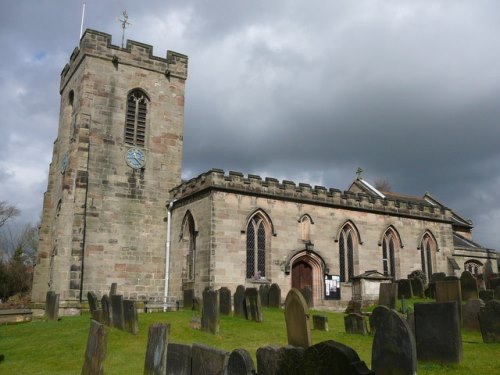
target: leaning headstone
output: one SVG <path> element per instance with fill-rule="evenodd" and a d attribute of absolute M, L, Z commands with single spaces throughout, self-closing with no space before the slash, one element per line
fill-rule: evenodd
<path fill-rule="evenodd" d="M 424 285 L 422 279 L 418 277 L 413 277 L 415 278 L 409 279 L 411 284 L 412 290 L 414 296 L 419 298 L 423 298 L 425 297 L 424 292 Z"/>
<path fill-rule="evenodd" d="M 267 346 L 258 348 L 256 354 L 258 375 L 276 375 L 280 374 L 287 375 L 304 375 L 303 366 L 303 358 L 305 349 L 300 347 L 288 346 L 283 347 Z"/>
<path fill-rule="evenodd" d="M 391 309 L 396 309 L 397 300 L 398 294 L 398 283 L 381 283 L 379 291 L 379 305 L 387 307 Z"/>
<path fill-rule="evenodd" d="M 59 309 L 59 295 L 52 291 L 48 291 L 46 295 L 45 311 L 45 315 L 46 319 L 51 320 L 56 320 L 58 319 Z"/>
<path fill-rule="evenodd" d="M 183 291 L 183 308 L 187 310 L 191 310 L 193 309 L 194 289 L 188 289 Z"/>
<path fill-rule="evenodd" d="M 113 327 L 123 330 L 124 330 L 125 324 L 124 320 L 123 301 L 123 296 L 121 295 L 111 295 L 112 318 Z"/>
<path fill-rule="evenodd" d="M 478 291 L 477 282 L 474 276 L 468 271 L 464 271 L 461 275 L 460 280 L 462 300 L 466 301 L 470 299 L 478 299 Z"/>
<path fill-rule="evenodd" d="M 219 290 L 219 308 L 220 314 L 226 315 L 230 315 L 232 311 L 231 302 L 231 291 L 226 287 L 221 287 Z"/>
<path fill-rule="evenodd" d="M 397 281 L 398 285 L 398 299 L 402 299 L 402 295 L 403 296 L 408 299 L 413 297 L 412 285 L 410 280 L 406 279 L 401 279 Z"/>
<path fill-rule="evenodd" d="M 99 375 L 104 373 L 104 360 L 106 356 L 107 344 L 107 333 L 104 326 L 95 320 L 91 320 L 90 328 L 87 343 L 84 361 L 81 374 L 84 375 Z"/>
<path fill-rule="evenodd" d="M 165 375 L 167 364 L 167 351 L 170 328 L 170 324 L 157 323 L 159 324 L 154 324 L 149 327 L 147 347 L 146 348 L 146 352 L 144 370 L 144 375 Z"/>
<path fill-rule="evenodd" d="M 255 370 L 253 361 L 249 353 L 244 349 L 236 349 L 231 352 L 228 360 L 227 369 L 227 375 L 255 375 Z"/>
<path fill-rule="evenodd" d="M 417 356 L 418 360 L 429 361 L 434 361 L 446 363 L 459 363 L 462 358 L 462 353 L 461 328 L 458 304 L 455 300 L 455 302 L 421 303 L 416 303 L 414 306 L 416 338 Z"/>
<path fill-rule="evenodd" d="M 324 331 L 328 331 L 329 330 L 328 323 L 328 319 L 327 317 L 314 314 L 313 317 L 313 329 L 318 330 Z"/>
<path fill-rule="evenodd" d="M 290 345 L 304 348 L 308 348 L 311 344 L 311 338 L 309 316 L 308 306 L 302 294 L 298 289 L 292 288 L 287 295 L 285 302 L 285 318 L 287 331 L 288 343 Z"/>
<path fill-rule="evenodd" d="M 217 334 L 219 331 L 219 324 L 220 320 L 219 313 L 219 292 L 214 290 L 207 289 L 203 291 L 203 306 L 201 322 L 201 329 L 206 332 Z"/>
<path fill-rule="evenodd" d="M 269 294 L 269 307 L 274 308 L 280 308 L 281 306 L 281 290 L 278 284 L 274 283 L 270 285 Z"/>
<path fill-rule="evenodd" d="M 226 370 L 229 357 L 229 353 L 225 351 L 200 344 L 192 344 L 192 374 L 203 375 L 224 375 Z"/>
<path fill-rule="evenodd" d="M 138 315 L 136 307 L 134 301 L 130 300 L 123 300 L 123 306 L 124 326 L 124 330 L 131 333 L 135 335 L 139 333 Z"/>
<path fill-rule="evenodd" d="M 482 299 L 485 303 L 489 301 L 494 299 L 494 290 L 490 289 L 485 289 L 487 290 L 480 290 L 479 293 L 479 299 Z"/>
<path fill-rule="evenodd" d="M 458 305 L 459 311 L 458 309 L 460 320 L 462 319 L 462 301 L 460 281 L 457 277 L 456 279 L 450 279 L 438 282 L 436 282 L 436 302 L 445 302 L 456 301 Z"/>
<path fill-rule="evenodd" d="M 111 285 L 109 294 L 110 296 L 118 294 L 117 293 L 117 283 L 112 283 Z"/>
<path fill-rule="evenodd" d="M 192 350 L 191 345 L 173 343 L 169 343 L 167 351 L 167 368 L 166 375 L 191 375 Z"/>
<path fill-rule="evenodd" d="M 485 307 L 480 310 L 479 315 L 479 320 L 481 333 L 483 338 L 483 342 L 488 343 L 500 343 L 500 300 L 491 300 L 486 303 Z"/>
<path fill-rule="evenodd" d="M 233 298 L 234 312 L 234 316 L 236 317 L 240 317 L 244 318 L 246 317 L 245 308 L 245 287 L 242 285 L 238 285 L 234 294 Z"/>
<path fill-rule="evenodd" d="M 269 305 L 269 288 L 270 288 L 268 284 L 261 284 L 259 288 L 259 293 L 261 301 L 261 305 L 264 307 L 268 307 Z"/>
<path fill-rule="evenodd" d="M 344 316 L 345 332 L 351 334 L 360 334 L 364 335 L 368 334 L 368 324 L 365 317 L 363 315 L 355 313 L 351 313 Z"/>
<path fill-rule="evenodd" d="M 480 328 L 478 315 L 481 308 L 485 306 L 484 302 L 480 299 L 469 299 L 462 308 L 463 318 L 463 327 L 468 330 L 476 331 L 480 332 Z"/>
<path fill-rule="evenodd" d="M 313 305 L 313 294 L 312 290 L 310 286 L 306 286 L 300 290 L 306 302 L 308 307 L 311 308 Z"/>
<path fill-rule="evenodd" d="M 263 317 L 261 305 L 260 296 L 256 288 L 247 288 L 245 291 L 245 306 L 246 316 L 247 320 L 252 320 L 258 322 L 263 322 Z"/>
<path fill-rule="evenodd" d="M 303 362 L 304 375 L 328 374 L 331 375 L 373 375 L 376 373 L 371 371 L 361 359 L 355 350 L 341 343 L 332 340 L 328 340 L 312 346 L 305 350 Z"/>
<path fill-rule="evenodd" d="M 415 339 L 410 327 L 404 318 L 395 311 L 383 306 L 378 306 L 373 310 L 373 315 L 377 315 L 375 321 L 375 334 L 372 346 L 372 370 L 378 375 L 391 375 L 395 374 L 408 375 L 415 375 L 417 366 L 417 356 Z"/>

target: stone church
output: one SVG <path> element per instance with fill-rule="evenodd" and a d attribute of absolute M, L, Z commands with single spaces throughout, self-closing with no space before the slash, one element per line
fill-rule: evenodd
<path fill-rule="evenodd" d="M 58 135 L 55 141 L 43 209 L 38 262 L 35 268 L 32 298 L 34 304 L 43 303 L 48 290 L 60 294 L 61 308 L 70 312 L 79 309 L 88 292 L 107 293 L 111 283 L 117 283 L 119 292 L 127 298 L 146 301 L 169 302 L 182 300 L 184 290 L 192 289 L 199 296 L 205 287 L 228 287 L 233 293 L 239 284 L 252 287 L 275 282 L 285 294 L 291 288 L 311 287 L 314 306 L 328 308 L 352 298 L 353 280 L 367 271 L 375 270 L 383 277 L 395 279 L 404 278 L 413 271 L 422 270 L 428 277 L 436 271 L 451 275 L 466 269 L 476 274 L 497 271 L 497 253 L 472 242 L 472 222 L 460 216 L 428 194 L 416 197 L 378 190 L 359 175 L 346 191 L 260 176 L 212 169 L 188 181 L 181 181 L 183 141 L 185 86 L 188 67 L 188 56 L 167 50 L 166 58 L 154 56 L 152 46 L 129 40 L 124 48 L 113 45 L 109 34 L 88 29 L 62 71 L 60 86 L 61 101 Z M 341 291 L 333 297 L 332 289 Z"/>

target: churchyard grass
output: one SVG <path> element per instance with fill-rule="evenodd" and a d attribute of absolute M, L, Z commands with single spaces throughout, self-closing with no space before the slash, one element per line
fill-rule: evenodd
<path fill-rule="evenodd" d="M 162 322 L 171 323 L 170 341 L 181 343 L 201 343 L 228 351 L 238 348 L 246 348 L 254 358 L 257 348 L 266 345 L 286 345 L 286 333 L 283 310 L 263 308 L 264 321 L 260 323 L 222 315 L 220 319 L 220 331 L 218 335 L 214 335 L 190 328 L 192 312 L 186 311 L 163 313 L 139 314 L 140 333 L 134 336 L 129 333 L 108 327 L 108 341 L 105 368 L 105 374 L 141 374 L 143 370 L 148 328 L 153 323 Z M 59 321 L 36 321 L 25 324 L 0 326 L 0 353 L 6 357 L 0 364 L 0 373 L 21 375 L 26 374 L 80 374 L 88 335 L 90 314 L 85 314 L 78 317 L 64 317 Z M 500 366 L 500 344 L 484 344 L 479 332 L 462 331 L 464 359 L 459 365 L 442 365 L 434 363 L 418 363 L 418 375 L 430 374 L 434 375 L 449 374 L 453 375 L 480 374 L 495 374 Z M 365 362 L 370 366 L 372 337 L 344 333 L 343 313 L 310 312 L 328 316 L 330 332 L 312 330 L 312 344 L 329 339 L 336 340 L 354 348 Z"/>

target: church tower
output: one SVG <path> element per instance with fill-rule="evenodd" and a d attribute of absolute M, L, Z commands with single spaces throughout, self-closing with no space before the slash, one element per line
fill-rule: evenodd
<path fill-rule="evenodd" d="M 187 76 L 187 56 L 169 51 L 166 58 L 153 56 L 152 46 L 129 40 L 124 48 L 112 45 L 110 35 L 88 29 L 61 74 L 60 92 L 61 102 L 58 135 L 54 145 L 47 190 L 45 194 L 39 246 L 39 259 L 35 269 L 32 298 L 34 303 L 44 302 L 47 290 L 60 294 L 61 308 L 77 308 L 88 292 L 107 293 L 111 283 L 117 282 L 120 294 L 133 299 L 161 299 L 164 291 L 166 230 L 166 204 L 170 197 L 169 190 L 181 183 L 185 83 Z"/>

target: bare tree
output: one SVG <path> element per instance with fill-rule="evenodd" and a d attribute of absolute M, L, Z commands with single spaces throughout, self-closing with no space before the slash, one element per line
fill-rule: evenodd
<path fill-rule="evenodd" d="M 386 178 L 376 178 L 374 182 L 374 186 L 377 190 L 381 191 L 385 191 L 387 192 L 391 191 L 391 186 L 389 180 Z"/>
<path fill-rule="evenodd" d="M 13 205 L 8 204 L 8 202 L 4 201 L 0 201 L 0 227 L 1 227 L 10 219 L 14 217 L 19 215 L 20 211 Z"/>

